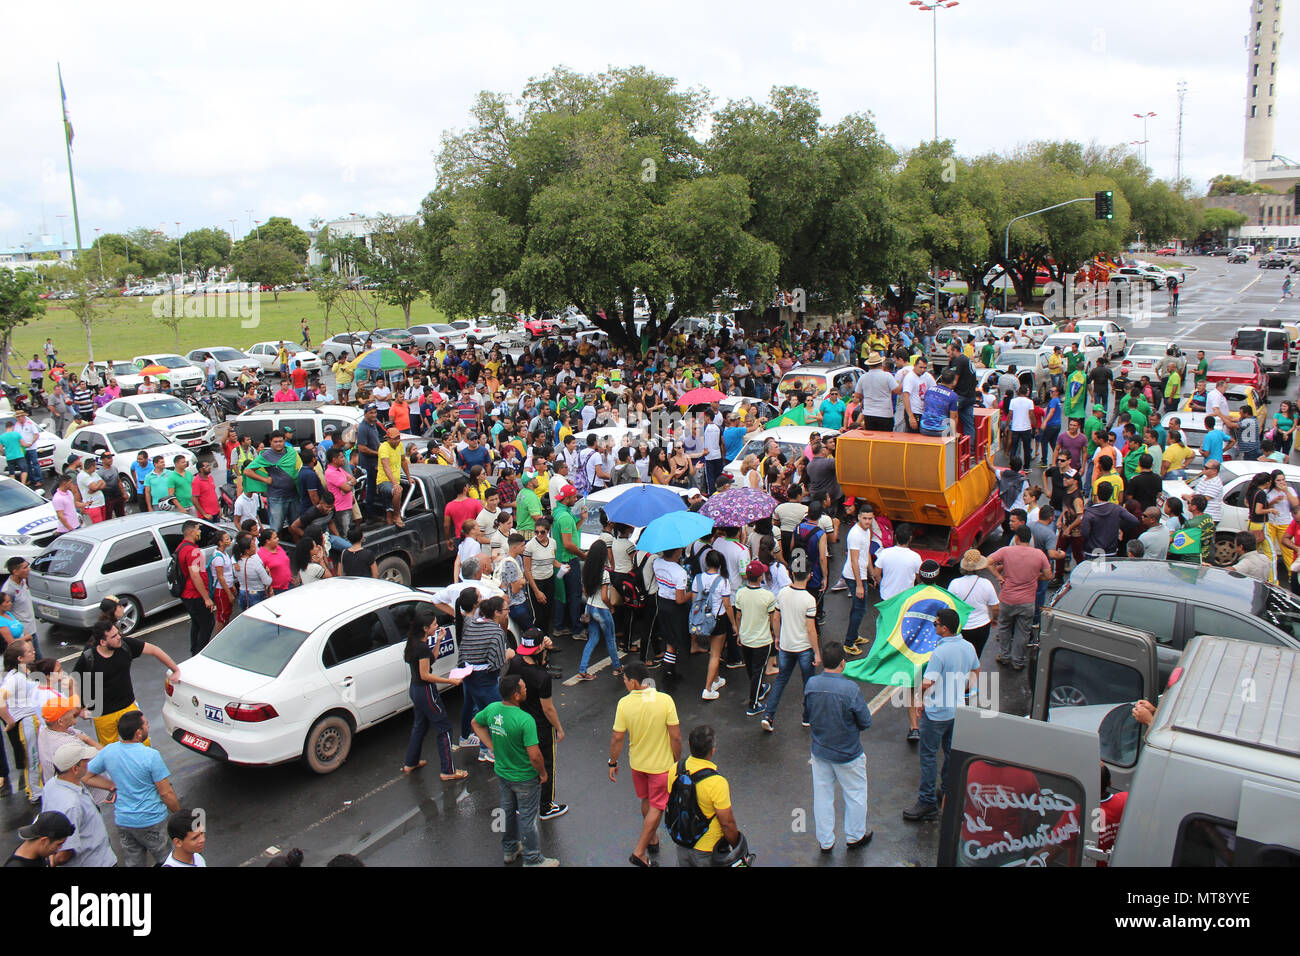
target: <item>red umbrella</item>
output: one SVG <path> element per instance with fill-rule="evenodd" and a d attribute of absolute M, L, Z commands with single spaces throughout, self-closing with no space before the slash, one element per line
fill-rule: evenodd
<path fill-rule="evenodd" d="M 725 394 L 716 389 L 707 387 L 700 387 L 687 392 L 678 399 L 678 404 L 685 405 L 701 404 L 719 402 L 726 398 Z"/>

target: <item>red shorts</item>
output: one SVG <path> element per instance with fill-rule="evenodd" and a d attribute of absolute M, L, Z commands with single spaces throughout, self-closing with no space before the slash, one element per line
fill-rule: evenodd
<path fill-rule="evenodd" d="M 106 519 L 105 509 L 102 505 L 98 507 L 88 507 L 85 513 L 87 517 L 92 524 L 96 524 L 102 522 Z"/>
<path fill-rule="evenodd" d="M 634 789 L 638 798 L 648 800 L 651 806 L 660 810 L 666 809 L 668 798 L 668 790 L 669 772 L 651 774 L 633 769 L 632 773 Z"/>

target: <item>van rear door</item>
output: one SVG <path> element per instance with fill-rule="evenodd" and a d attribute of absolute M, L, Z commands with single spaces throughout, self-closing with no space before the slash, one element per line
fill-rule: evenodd
<path fill-rule="evenodd" d="M 943 809 L 937 865 L 961 867 L 1094 866 L 1089 846 L 1097 841 L 1089 822 L 1097 819 L 1101 785 L 1098 735 L 1063 726 L 970 708 L 958 708 L 954 726 L 948 795 Z"/>

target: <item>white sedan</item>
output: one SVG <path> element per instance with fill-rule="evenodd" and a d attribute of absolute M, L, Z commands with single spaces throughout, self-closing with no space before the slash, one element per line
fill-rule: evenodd
<path fill-rule="evenodd" d="M 259 369 L 258 363 L 246 353 L 227 346 L 210 347 L 195 349 L 186 354 L 186 358 L 200 370 L 204 369 L 205 358 L 210 353 L 215 361 L 217 384 L 218 388 L 224 388 L 231 383 L 236 381 L 246 368 Z"/>
<path fill-rule="evenodd" d="M 343 577 L 282 592 L 238 615 L 196 656 L 180 663 L 180 679 L 167 682 L 163 714 L 166 730 L 179 745 L 219 761 L 247 765 L 271 765 L 300 759 L 316 774 L 337 771 L 349 755 L 356 733 L 410 709 L 410 671 L 402 656 L 409 626 L 416 614 L 434 611 L 434 593 L 376 579 Z M 438 631 L 434 673 L 446 677 L 457 661 L 454 631 L 445 626 Z M 480 593 L 502 593 L 487 581 L 480 581 Z"/>
<path fill-rule="evenodd" d="M 1135 381 L 1145 374 L 1154 382 L 1163 377 L 1162 373 L 1170 362 L 1174 362 L 1181 377 L 1185 378 L 1187 362 L 1186 353 L 1170 340 L 1164 339 L 1143 339 L 1131 344 L 1120 363 L 1119 374 L 1124 375 Z"/>
<path fill-rule="evenodd" d="M 18 480 L 0 475 L 0 568 L 12 557 L 21 557 L 30 562 L 36 558 L 53 539 L 60 526 L 52 505 L 32 489 Z"/>
<path fill-rule="evenodd" d="M 580 504 L 584 504 L 588 512 L 585 520 L 580 527 L 580 545 L 585 551 L 599 537 L 603 530 L 600 520 L 600 510 L 631 489 L 648 486 L 641 483 L 631 482 L 590 492 Z M 684 502 L 689 502 L 694 498 L 703 494 L 695 487 L 682 488 L 673 486 L 656 486 L 664 487 L 680 496 Z M 639 538 L 640 530 L 638 527 L 631 536 L 634 541 Z"/>
<path fill-rule="evenodd" d="M 1224 487 L 1220 517 L 1215 528 L 1215 545 L 1213 552 L 1215 562 L 1221 566 L 1232 563 L 1233 555 L 1232 537 L 1239 531 L 1248 530 L 1248 505 L 1246 497 L 1251 478 L 1263 471 L 1281 470 L 1292 490 L 1300 494 L 1300 466 L 1259 461 L 1225 461 L 1220 468 L 1220 478 Z M 1176 497 L 1191 495 L 1195 480 L 1164 479 L 1163 494 Z"/>
<path fill-rule="evenodd" d="M 256 343 L 245 351 L 264 372 L 279 373 L 280 367 L 277 358 L 280 342 L 268 342 Z M 290 366 L 297 361 L 307 372 L 318 371 L 323 367 L 320 358 L 314 353 L 306 351 L 291 343 L 285 342 Z"/>
<path fill-rule="evenodd" d="M 1076 323 L 1076 332 L 1097 335 L 1103 340 L 1109 358 L 1120 357 L 1126 351 L 1128 344 L 1127 334 L 1122 327 L 1112 320 L 1081 320 Z"/>
<path fill-rule="evenodd" d="M 82 458 L 98 454 L 101 449 L 107 449 L 114 457 L 114 465 L 122 476 L 122 483 L 129 499 L 134 496 L 135 488 L 131 469 L 140 450 L 145 451 L 149 460 L 158 455 L 163 456 L 167 468 L 172 468 L 176 456 L 183 455 L 188 459 L 191 469 L 196 466 L 197 459 L 194 451 L 171 442 L 156 429 L 150 426 L 126 422 L 93 424 L 80 429 L 69 438 L 60 439 L 55 449 L 54 456 L 61 466 L 73 452 Z"/>
<path fill-rule="evenodd" d="M 191 450 L 201 450 L 206 447 L 215 447 L 217 441 L 214 429 L 209 419 L 172 395 L 155 394 L 120 398 L 112 401 L 96 412 L 95 423 L 120 422 L 143 423 L 157 429 L 170 441 Z"/>
<path fill-rule="evenodd" d="M 157 365 L 169 369 L 168 374 L 159 374 L 153 377 L 155 381 L 168 380 L 174 388 L 184 391 L 193 391 L 201 387 L 204 381 L 204 373 L 193 365 L 188 359 L 176 354 L 162 353 L 134 357 L 133 361 L 139 370 L 151 365 Z"/>
<path fill-rule="evenodd" d="M 816 426 L 785 425 L 751 432 L 745 436 L 745 442 L 735 459 L 725 466 L 724 471 L 732 474 L 739 482 L 741 475 L 741 467 L 745 458 L 751 454 L 756 455 L 761 461 L 767 440 L 775 439 L 787 462 L 793 461 L 796 455 L 803 455 L 814 432 L 825 438 L 837 437 L 841 432 L 833 429 L 826 429 Z"/>

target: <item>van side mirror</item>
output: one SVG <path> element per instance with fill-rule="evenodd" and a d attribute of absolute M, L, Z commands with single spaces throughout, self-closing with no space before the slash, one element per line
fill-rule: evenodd
<path fill-rule="evenodd" d="M 1101 761 L 1116 767 L 1126 768 L 1134 766 L 1137 760 L 1142 734 L 1141 726 L 1132 715 L 1133 703 L 1124 703 L 1115 707 L 1106 714 L 1098 728 Z"/>

